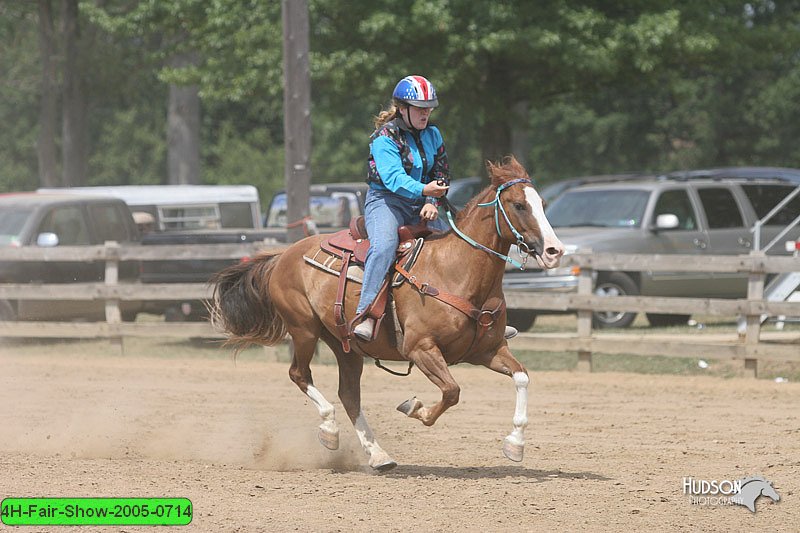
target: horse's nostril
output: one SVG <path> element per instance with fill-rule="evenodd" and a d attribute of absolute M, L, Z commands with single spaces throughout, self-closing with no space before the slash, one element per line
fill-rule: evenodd
<path fill-rule="evenodd" d="M 546 253 L 551 256 L 561 255 L 564 252 L 560 249 L 555 247 L 549 247 L 546 249 Z"/>

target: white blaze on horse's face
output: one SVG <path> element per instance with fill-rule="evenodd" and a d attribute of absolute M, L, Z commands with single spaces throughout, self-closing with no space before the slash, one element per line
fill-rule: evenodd
<path fill-rule="evenodd" d="M 526 199 L 531 208 L 531 212 L 539 227 L 542 239 L 541 246 L 541 250 L 537 249 L 536 260 L 543 269 L 548 269 L 557 267 L 564 252 L 564 246 L 558 238 L 546 217 L 544 212 L 543 201 L 534 188 L 530 186 L 525 186 L 524 190 Z"/>

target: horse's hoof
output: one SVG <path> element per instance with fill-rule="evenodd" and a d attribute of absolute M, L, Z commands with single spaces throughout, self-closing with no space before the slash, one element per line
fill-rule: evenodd
<path fill-rule="evenodd" d="M 524 444 L 520 444 L 513 442 L 507 438 L 505 438 L 503 446 L 503 454 L 510 460 L 516 462 L 521 462 L 523 459 L 524 448 Z"/>
<path fill-rule="evenodd" d="M 338 429 L 332 431 L 320 426 L 319 428 L 318 437 L 321 444 L 326 448 L 330 450 L 337 450 L 339 446 L 339 434 Z"/>
<path fill-rule="evenodd" d="M 397 410 L 406 415 L 411 416 L 422 407 L 422 402 L 415 397 L 414 397 L 400 404 L 397 408 Z"/>
<path fill-rule="evenodd" d="M 377 464 L 371 466 L 371 467 L 381 473 L 387 472 L 395 468 L 398 464 L 393 460 L 389 459 Z"/>

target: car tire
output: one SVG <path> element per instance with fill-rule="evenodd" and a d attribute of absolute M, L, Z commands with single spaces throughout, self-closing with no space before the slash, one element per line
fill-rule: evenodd
<path fill-rule="evenodd" d="M 602 273 L 598 278 L 594 291 L 596 295 L 605 296 L 635 296 L 639 294 L 639 290 L 635 281 L 627 274 L 620 272 Z M 624 328 L 629 326 L 635 320 L 637 313 L 631 312 L 598 311 L 593 313 L 593 327 L 600 329 L 613 328 Z"/>
<path fill-rule="evenodd" d="M 677 315 L 669 314 L 647 313 L 646 316 L 651 327 L 665 327 L 682 325 L 686 325 L 687 321 L 690 319 L 691 315 L 681 314 Z"/>
<path fill-rule="evenodd" d="M 16 321 L 18 317 L 15 309 L 13 305 L 9 301 L 5 300 L 0 300 L 0 321 Z"/>
<path fill-rule="evenodd" d="M 528 331 L 534 324 L 537 316 L 535 312 L 529 310 L 511 309 L 507 311 L 507 325 L 512 326 L 521 332 Z"/>

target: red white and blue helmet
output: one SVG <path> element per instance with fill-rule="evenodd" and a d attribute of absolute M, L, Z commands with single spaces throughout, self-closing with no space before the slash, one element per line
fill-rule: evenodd
<path fill-rule="evenodd" d="M 422 108 L 434 108 L 438 106 L 438 101 L 435 88 L 424 76 L 412 75 L 404 78 L 397 83 L 392 96 L 394 100 L 409 105 Z"/>

